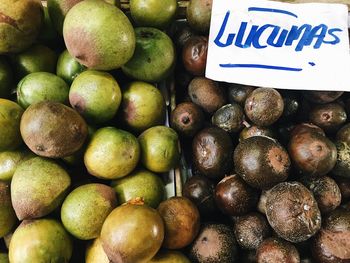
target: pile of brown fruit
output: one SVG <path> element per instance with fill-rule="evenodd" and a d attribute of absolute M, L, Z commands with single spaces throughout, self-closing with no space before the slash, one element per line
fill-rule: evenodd
<path fill-rule="evenodd" d="M 111 263 L 187 263 L 191 262 L 212 263 L 254 262 L 273 263 L 307 262 L 350 263 L 350 125 L 347 121 L 350 110 L 350 97 L 346 92 L 292 91 L 215 82 L 204 77 L 212 0 L 190 0 L 185 11 L 180 9 L 176 0 L 131 0 L 126 3 L 115 0 L 0 0 L 0 263 Z M 182 192 L 169 191 L 169 171 L 182 171 L 183 179 Z M 183 12 L 187 19 L 175 20 Z"/>

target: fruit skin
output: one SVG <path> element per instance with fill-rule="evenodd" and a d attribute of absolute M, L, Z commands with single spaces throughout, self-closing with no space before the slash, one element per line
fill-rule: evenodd
<path fill-rule="evenodd" d="M 9 254 L 0 252 L 0 262 L 3 263 L 9 263 L 9 260 L 8 255 Z"/>
<path fill-rule="evenodd" d="M 123 12 L 116 7 L 99 0 L 87 0 L 76 4 L 68 13 L 64 21 L 63 32 L 64 40 L 68 51 L 78 62 L 92 69 L 101 70 L 109 70 L 118 68 L 131 59 L 135 49 L 135 35 L 134 30 L 130 22 Z"/>
<path fill-rule="evenodd" d="M 17 169 L 18 165 L 24 161 L 29 159 L 35 157 L 35 155 L 29 151 L 23 150 L 18 150 L 14 151 L 8 151 L 0 152 L 0 181 L 10 182 L 16 169 Z"/>
<path fill-rule="evenodd" d="M 211 120 L 212 124 L 226 131 L 227 132 L 238 132 L 243 128 L 244 114 L 243 110 L 239 104 L 237 103 L 230 103 L 232 104 L 227 104 L 222 107 L 216 111 L 213 115 Z"/>
<path fill-rule="evenodd" d="M 142 198 L 145 204 L 153 208 L 157 208 L 160 203 L 164 198 L 165 194 L 165 187 L 163 182 L 161 178 L 157 175 L 151 172 L 144 169 L 134 171 L 126 177 L 112 181 L 111 185 L 114 189 L 117 195 L 119 203 L 122 204 L 136 198 Z"/>
<path fill-rule="evenodd" d="M 158 211 L 164 221 L 165 233 L 163 244 L 162 246 L 169 249 L 178 249 L 183 248 L 191 243 L 197 235 L 199 231 L 200 225 L 200 215 L 198 210 L 196 206 L 188 199 L 184 197 L 172 197 L 159 204 Z"/>
<path fill-rule="evenodd" d="M 304 186 L 300 183 L 291 181 L 292 182 L 283 182 L 273 187 L 268 193 L 266 203 L 266 216 L 271 226 L 279 236 L 288 241 L 296 243 L 299 242 L 304 241 L 316 234 L 321 227 L 321 214 L 316 201 L 312 193 Z"/>
<path fill-rule="evenodd" d="M 167 172 L 174 168 L 178 164 L 180 156 L 178 136 L 176 132 L 172 129 L 168 127 L 164 126 L 156 126 L 146 130 L 140 135 L 138 139 L 141 147 L 141 161 L 144 166 L 151 171 L 158 173 Z"/>
<path fill-rule="evenodd" d="M 323 221 L 322 227 L 313 240 L 311 246 L 313 258 L 318 262 L 327 263 L 345 263 L 349 262 L 350 256 L 349 239 L 350 241 L 350 212 L 342 209 L 337 209 L 329 214 Z"/>
<path fill-rule="evenodd" d="M 88 131 L 87 129 L 87 125 L 81 116 L 77 112 L 61 103 L 47 101 L 37 103 L 27 108 L 21 119 L 20 129 L 22 137 L 27 146 L 35 153 L 40 156 L 55 158 L 65 157 L 72 154 L 80 149 L 86 139 Z"/>
<path fill-rule="evenodd" d="M 107 256 L 103 249 L 102 244 L 100 238 L 96 238 L 88 244 L 86 251 L 85 258 L 85 263 L 110 263 L 110 261 Z"/>
<path fill-rule="evenodd" d="M 335 145 L 326 137 L 320 134 L 315 132 L 301 131 L 292 136 L 289 142 L 288 149 L 289 156 L 296 167 L 301 170 L 304 174 L 316 176 L 325 175 L 332 170 L 335 165 L 337 161 L 337 150 Z"/>
<path fill-rule="evenodd" d="M 62 78 L 67 84 L 71 85 L 75 78 L 82 72 L 86 70 L 86 67 L 82 65 L 75 59 L 69 54 L 68 50 L 64 50 L 60 55 L 57 62 L 56 75 Z"/>
<path fill-rule="evenodd" d="M 57 76 L 51 73 L 45 72 L 35 72 L 37 73 L 32 73 L 23 78 L 17 85 L 17 100 L 19 105 L 25 109 L 31 105 L 39 102 L 48 101 L 53 101 L 62 103 L 67 105 L 68 101 L 69 87 L 64 80 Z"/>
<path fill-rule="evenodd" d="M 111 187 L 101 184 L 85 184 L 87 185 L 80 186 L 75 189 L 67 196 L 62 205 L 61 210 L 61 220 L 67 231 L 77 238 L 83 240 L 87 240 L 99 237 L 99 235 L 104 221 L 110 212 L 116 207 L 117 203 L 115 192 Z"/>
<path fill-rule="evenodd" d="M 57 61 L 57 56 L 55 52 L 51 49 L 43 45 L 35 44 L 21 53 L 13 55 L 11 58 L 11 61 L 17 78 L 20 79 L 31 73 L 38 72 L 46 72 L 55 73 Z"/>
<path fill-rule="evenodd" d="M 130 11 L 132 19 L 134 20 L 137 26 L 152 27 L 163 29 L 169 26 L 172 21 L 174 20 L 176 13 L 178 5 L 176 0 L 164 0 L 160 1 L 156 0 L 130 0 Z"/>
<path fill-rule="evenodd" d="M 0 4 L 1 21 L 0 26 L 0 35 L 2 39 L 0 43 L 0 54 L 21 52 L 30 46 L 36 39 L 40 31 L 44 15 L 41 3 L 39 0 L 21 0 L 17 1 L 9 0 L 2 0 Z"/>
<path fill-rule="evenodd" d="M 27 220 L 23 221 L 13 234 L 9 249 L 9 256 L 10 262 L 17 263 L 31 263 L 35 262 L 40 263 L 44 263 L 48 262 L 55 263 L 69 262 L 72 254 L 72 242 L 69 236 L 60 223 L 52 219 L 40 219 L 36 220 Z"/>
<path fill-rule="evenodd" d="M 337 158 L 336 163 L 334 167 L 331 171 L 332 174 L 337 176 L 346 178 L 350 178 L 350 161 L 349 163 L 350 155 L 350 146 L 347 142 L 337 141 L 335 145 L 336 145 L 337 151 Z"/>
<path fill-rule="evenodd" d="M 78 111 L 84 118 L 93 123 L 103 123 L 113 118 L 119 108 L 121 100 L 121 93 L 120 88 L 116 80 L 108 73 L 89 70 L 79 74 L 74 80 L 69 91 L 69 100 L 72 107 Z"/>
<path fill-rule="evenodd" d="M 193 163 L 195 166 L 201 173 L 209 178 L 217 179 L 221 179 L 226 173 L 228 173 L 232 166 L 233 144 L 231 139 L 229 135 L 223 130 L 217 127 L 210 127 L 204 129 L 197 133 L 192 142 Z"/>
<path fill-rule="evenodd" d="M 147 262 L 155 256 L 162 244 L 164 236 L 164 226 L 162 218 L 156 210 L 145 205 L 129 204 L 125 204 L 114 209 L 106 219 L 102 227 L 101 236 L 102 245 L 105 252 L 112 262 L 137 263 Z"/>
<path fill-rule="evenodd" d="M 299 253 L 294 245 L 282 239 L 274 237 L 270 237 L 272 238 L 265 239 L 258 248 L 256 254 L 256 259 L 258 263 L 272 262 L 287 263 L 300 263 L 300 258 Z"/>
<path fill-rule="evenodd" d="M 212 80 L 202 77 L 193 78 L 188 87 L 188 93 L 191 99 L 191 101 L 199 106 L 205 111 L 209 113 L 213 113 L 221 107 L 226 104 L 226 99 L 224 89 L 216 82 Z"/>
<path fill-rule="evenodd" d="M 98 130 L 93 136 L 88 146 L 84 156 L 84 163 L 90 174 L 102 179 L 115 179 L 123 177 L 133 171 L 138 163 L 140 156 L 140 146 L 135 136 L 128 132 L 111 127 L 106 127 Z"/>
<path fill-rule="evenodd" d="M 147 82 L 160 82 L 169 76 L 175 65 L 175 48 L 172 41 L 168 35 L 158 29 L 149 27 L 141 27 L 135 28 L 136 40 L 136 47 L 133 56 L 122 68 L 123 72 L 128 76 L 134 79 Z"/>
<path fill-rule="evenodd" d="M 20 123 L 23 112 L 23 109 L 16 103 L 9 100 L 0 98 L 0 151 L 14 150 L 19 147 L 22 143 L 22 139 L 20 133 Z"/>
<path fill-rule="evenodd" d="M 58 207 L 63 201 L 67 193 L 71 183 L 70 177 L 66 171 L 52 160 L 47 159 L 40 157 L 36 157 L 20 163 L 13 176 L 11 184 L 11 198 L 14 209 L 19 220 L 38 218 L 42 217 L 48 214 Z"/>
<path fill-rule="evenodd" d="M 128 128 L 137 132 L 141 132 L 153 126 L 160 125 L 164 123 L 165 119 L 166 106 L 164 98 L 159 90 L 154 86 L 148 83 L 139 81 L 135 81 L 130 83 L 123 89 L 122 96 L 121 110 L 120 113 L 122 121 L 126 124 Z"/>
<path fill-rule="evenodd" d="M 305 98 L 314 103 L 321 104 L 329 103 L 334 101 L 341 96 L 344 92 L 342 91 L 304 91 L 303 94 Z"/>
<path fill-rule="evenodd" d="M 10 96 L 10 92 L 12 87 L 13 81 L 13 73 L 11 68 L 9 64 L 5 58 L 4 57 L 0 57 L 0 98 L 7 98 Z"/>
<path fill-rule="evenodd" d="M 189 248 L 189 255 L 191 262 L 210 263 L 218 262 L 223 263 L 231 263 L 240 262 L 238 256 L 238 251 L 236 242 L 234 234 L 232 228 L 223 224 L 219 224 L 207 223 L 202 225 L 199 233 L 194 241 Z"/>
<path fill-rule="evenodd" d="M 205 72 L 207 59 L 208 41 L 208 37 L 200 36 L 193 36 L 189 38 L 189 39 L 185 44 L 182 51 L 182 61 L 185 68 L 188 72 L 196 76 L 203 76 Z"/>
<path fill-rule="evenodd" d="M 283 112 L 284 108 L 284 104 L 283 99 L 279 92 L 277 90 L 270 88 L 257 88 L 246 98 L 244 109 L 247 117 L 255 124 L 259 126 L 268 126 L 272 124 L 278 120 L 281 116 Z"/>
<path fill-rule="evenodd" d="M 191 27 L 198 31 L 202 33 L 206 33 L 209 31 L 211 16 L 212 4 L 212 0 L 190 0 L 189 4 L 187 8 L 186 16 L 189 23 Z"/>
<path fill-rule="evenodd" d="M 11 200 L 10 187 L 5 183 L 0 181 L 0 238 L 1 238 L 8 234 L 12 229 L 13 228 L 17 221 L 16 215 L 12 206 Z"/>
<path fill-rule="evenodd" d="M 239 143 L 234 152 L 234 163 L 236 172 L 241 176 L 243 180 L 251 186 L 260 189 L 267 189 L 278 183 L 286 180 L 288 176 L 291 164 L 291 162 L 287 152 L 281 145 L 274 140 L 270 138 L 262 136 L 255 136 L 244 140 Z"/>
<path fill-rule="evenodd" d="M 187 257 L 185 255 L 178 251 L 166 250 L 161 250 L 147 263 L 191 263 Z"/>

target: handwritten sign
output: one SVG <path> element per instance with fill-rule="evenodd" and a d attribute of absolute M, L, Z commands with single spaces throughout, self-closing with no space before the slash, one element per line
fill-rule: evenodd
<path fill-rule="evenodd" d="M 285 89 L 320 90 L 339 90 L 350 91 L 350 60 L 348 30 L 348 9 L 346 5 L 317 3 L 295 4 L 277 2 L 262 0 L 214 0 L 213 4 L 206 72 L 206 77 L 216 80 L 249 85 L 269 87 Z"/>

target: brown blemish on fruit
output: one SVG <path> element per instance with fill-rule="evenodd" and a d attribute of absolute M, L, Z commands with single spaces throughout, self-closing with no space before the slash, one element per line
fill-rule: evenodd
<path fill-rule="evenodd" d="M 281 173 L 286 171 L 290 165 L 290 161 L 286 152 L 281 149 L 282 148 L 277 147 L 273 147 L 267 152 L 268 159 L 270 162 L 271 167 L 278 173 Z"/>
<path fill-rule="evenodd" d="M 111 187 L 101 184 L 96 184 L 96 191 L 105 199 L 110 202 L 111 209 L 115 208 L 117 205 L 117 200 L 115 192 Z"/>
<path fill-rule="evenodd" d="M 135 119 L 136 117 L 136 108 L 134 102 L 130 100 L 128 100 L 124 103 L 123 110 L 124 116 L 127 121 L 131 121 Z"/>
<path fill-rule="evenodd" d="M 8 24 L 13 27 L 20 31 L 22 31 L 19 28 L 17 23 L 16 20 L 9 16 L 8 16 L 5 14 L 1 12 L 0 13 L 0 23 L 4 23 Z"/>
<path fill-rule="evenodd" d="M 321 229 L 318 239 L 322 241 L 322 242 L 321 246 L 324 251 L 324 254 L 332 255 L 333 256 L 339 258 L 337 259 L 345 260 L 350 258 L 350 248 L 348 242 L 350 238 L 350 232 L 346 232 L 340 231 L 338 232 Z"/>
<path fill-rule="evenodd" d="M 89 68 L 93 68 L 100 64 L 101 58 L 98 53 L 98 49 L 95 43 L 95 37 L 88 32 L 81 28 L 73 28 L 65 34 L 65 42 L 70 54 L 78 60 L 82 64 Z"/>
<path fill-rule="evenodd" d="M 68 12 L 73 6 L 82 1 L 84 0 L 65 0 L 63 1 L 62 2 L 62 10 L 65 14 L 68 13 Z"/>
<path fill-rule="evenodd" d="M 84 113 L 86 109 L 86 102 L 84 98 L 78 94 L 76 93 L 72 93 L 69 99 L 72 106 L 72 107 L 80 113 Z"/>

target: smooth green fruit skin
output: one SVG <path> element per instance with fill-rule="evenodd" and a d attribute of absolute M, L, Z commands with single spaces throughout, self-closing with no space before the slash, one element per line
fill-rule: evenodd
<path fill-rule="evenodd" d="M 62 78 L 66 83 L 70 85 L 77 76 L 81 73 L 86 70 L 86 67 L 82 65 L 69 54 L 68 50 L 64 50 L 58 58 L 56 75 Z"/>
<path fill-rule="evenodd" d="M 175 49 L 172 40 L 163 32 L 155 28 L 143 27 L 135 28 L 136 38 L 136 48 L 133 56 L 122 68 L 123 72 L 130 77 L 134 79 L 149 82 L 159 82 L 165 79 L 173 70 L 175 63 Z"/>
<path fill-rule="evenodd" d="M 25 109 L 29 107 L 30 105 L 45 101 L 52 101 L 59 102 L 64 104 L 68 104 L 69 91 L 69 87 L 64 80 L 57 76 L 51 73 L 45 72 L 35 72 L 37 73 L 32 73 L 23 78 L 18 84 L 17 89 L 17 100 L 19 104 Z"/>
<path fill-rule="evenodd" d="M 126 16 L 121 10 L 114 6 L 106 3 L 100 0 L 86 0 L 74 6 L 68 13 L 64 21 L 63 34 L 66 46 L 70 54 L 82 64 L 92 69 L 101 70 L 112 70 L 120 67 L 130 60 L 135 50 L 135 35 L 134 30 L 130 22 Z"/>
<path fill-rule="evenodd" d="M 8 98 L 10 95 L 11 90 L 13 83 L 13 73 L 11 68 L 9 64 L 4 57 L 0 57 L 0 98 Z"/>
<path fill-rule="evenodd" d="M 12 64 L 14 68 L 16 75 L 17 79 L 21 79 L 31 73 L 38 72 L 46 72 L 55 73 L 56 69 L 57 60 L 57 56 L 55 52 L 51 49 L 43 45 L 37 44 L 27 49 L 21 53 L 12 56 Z"/>
<path fill-rule="evenodd" d="M 138 163 L 140 156 L 140 146 L 135 136 L 128 132 L 111 127 L 106 127 L 98 130 L 91 139 L 84 156 L 84 162 L 87 169 L 90 174 L 102 179 L 117 179 L 125 176 L 133 171 Z"/>
<path fill-rule="evenodd" d="M 111 211 L 116 207 L 117 203 L 115 192 L 111 187 L 101 184 L 88 184 L 79 187 L 74 190 L 67 196 L 62 205 L 61 212 L 61 220 L 67 231 L 77 238 L 83 240 L 87 240 L 95 238 L 99 236 L 104 221 Z"/>
<path fill-rule="evenodd" d="M 154 86 L 145 82 L 136 81 L 127 85 L 127 87 L 123 90 L 122 99 L 122 106 L 121 117 L 124 123 L 132 130 L 137 132 L 141 132 L 153 126 L 164 124 L 166 111 L 166 106 L 164 98 L 159 90 Z"/>
<path fill-rule="evenodd" d="M 14 151 L 8 151 L 0 152 L 0 181 L 10 182 L 16 169 L 20 163 L 31 158 L 35 157 L 35 156 L 32 152 L 24 150 L 18 150 Z"/>
<path fill-rule="evenodd" d="M 0 151 L 14 150 L 19 147 L 22 143 L 22 139 L 20 133 L 20 123 L 21 117 L 24 111 L 18 104 L 9 100 L 4 99 L 0 99 Z"/>
<path fill-rule="evenodd" d="M 164 224 L 162 218 L 156 210 L 145 205 L 124 204 L 114 209 L 104 222 L 101 232 L 101 239 L 104 250 L 109 257 L 113 262 L 134 263 L 141 263 L 148 262 L 157 253 L 161 246 L 164 236 Z"/>
<path fill-rule="evenodd" d="M 161 0 L 163 1 L 155 0 L 130 0 L 130 10 L 132 19 L 134 20 L 137 26 L 149 27 L 153 27 L 161 29 L 168 27 L 175 18 L 178 5 L 176 0 Z"/>
<path fill-rule="evenodd" d="M 129 201 L 136 198 L 141 197 L 146 205 L 151 206 L 149 207 L 157 208 L 161 201 L 163 201 L 165 194 L 165 187 L 163 182 L 159 176 L 149 171 L 145 170 L 139 170 L 133 172 L 129 175 L 120 179 L 113 181 L 111 185 L 116 192 L 118 199 L 121 204 Z"/>
<path fill-rule="evenodd" d="M 69 96 L 70 103 L 74 109 L 75 109 L 88 121 L 96 124 L 105 122 L 112 119 L 118 110 L 120 105 L 122 96 L 120 88 L 117 82 L 110 73 L 89 70 L 80 74 L 73 82 L 70 89 Z"/>
<path fill-rule="evenodd" d="M 72 243 L 71 239 L 63 227 L 58 221 L 51 219 L 39 219 L 37 220 L 27 220 L 23 221 L 13 234 L 9 249 L 9 258 L 11 263 L 64 263 L 68 263 L 72 253 Z"/>
<path fill-rule="evenodd" d="M 168 250 L 162 250 L 158 252 L 156 256 L 149 261 L 147 262 L 150 263 L 191 263 L 191 262 L 185 255 L 178 251 Z"/>
<path fill-rule="evenodd" d="M 94 241 L 89 244 L 86 250 L 85 259 L 85 263 L 110 263 L 110 261 L 107 256 L 103 249 L 102 244 L 100 238 L 96 238 Z"/>
<path fill-rule="evenodd" d="M 8 254 L 6 253 L 0 253 L 0 263 L 9 263 L 9 261 Z"/>
<path fill-rule="evenodd" d="M 38 218 L 45 216 L 57 208 L 63 202 L 71 183 L 70 177 L 66 171 L 52 160 L 40 157 L 36 157 L 20 163 L 13 176 L 11 184 L 11 197 L 13 206 L 17 216 L 20 220 Z"/>
<path fill-rule="evenodd" d="M 141 161 L 144 166 L 151 171 L 156 172 L 167 172 L 176 167 L 178 163 L 180 157 L 178 136 L 176 132 L 172 129 L 168 127 L 164 126 L 155 126 L 143 132 L 139 137 L 139 141 L 141 148 Z"/>
<path fill-rule="evenodd" d="M 0 181 L 0 238 L 1 238 L 8 234 L 12 229 L 16 223 L 17 219 L 13 208 L 11 203 L 10 186 L 5 183 Z"/>
<path fill-rule="evenodd" d="M 44 16 L 41 2 L 38 0 L 0 0 L 0 12 L 2 15 L 2 23 L 0 23 L 0 54 L 20 52 L 31 46 L 39 34 Z"/>

